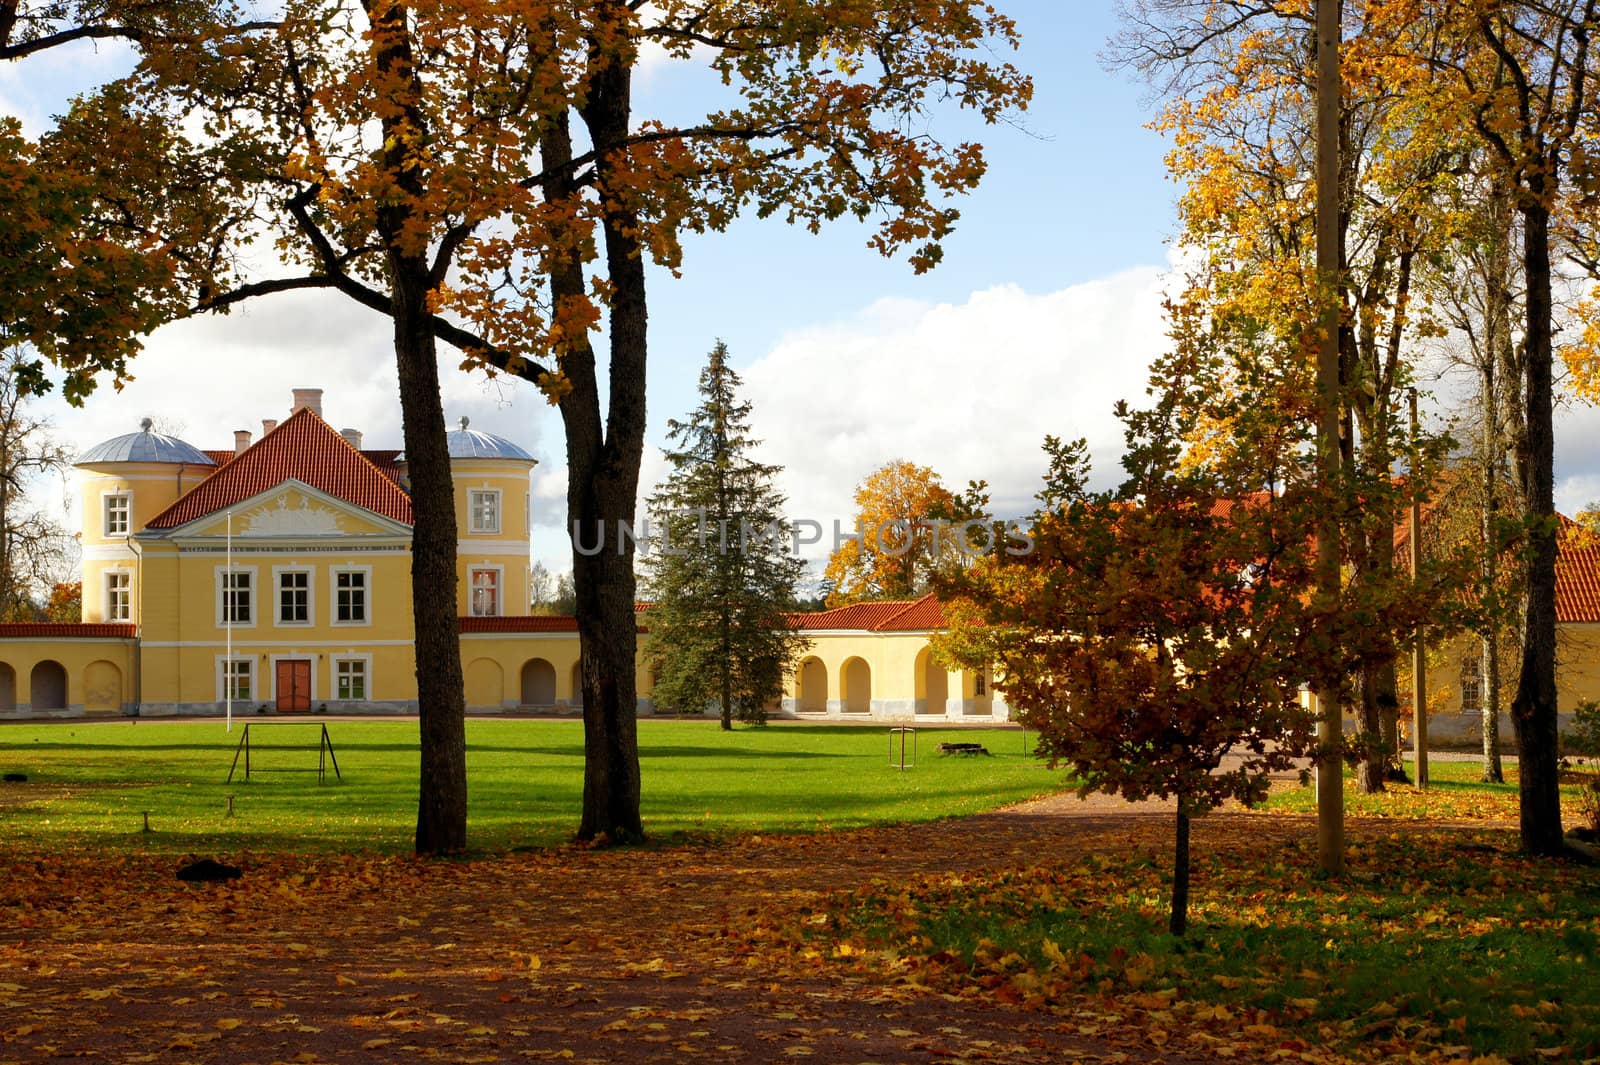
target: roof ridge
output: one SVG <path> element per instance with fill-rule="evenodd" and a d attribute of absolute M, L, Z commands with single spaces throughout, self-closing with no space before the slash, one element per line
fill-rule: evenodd
<path fill-rule="evenodd" d="M 299 408 L 228 462 L 224 463 L 145 524 L 146 529 L 170 528 L 203 518 L 270 490 L 292 479 L 362 509 L 410 526 L 414 522 L 408 492 L 310 407 Z M 353 458 L 361 472 L 357 474 L 345 465 Z M 311 437 L 300 437 L 298 449 L 293 439 L 296 430 Z M 338 445 L 325 444 L 328 439 L 338 440 Z"/>
<path fill-rule="evenodd" d="M 292 421 L 294 417 L 303 412 L 310 414 L 349 450 L 386 480 L 391 480 L 388 475 L 371 460 L 366 451 L 358 447 L 341 431 L 337 429 L 317 412 L 309 407 L 303 407 L 293 413 L 287 421 Z M 273 432 L 279 427 L 275 426 Z"/>
<path fill-rule="evenodd" d="M 916 599 L 904 603 L 903 608 L 871 627 L 873 631 L 881 631 L 903 616 L 909 613 L 928 600 L 934 598 L 934 593 L 929 592 Z M 894 601 L 884 601 L 885 605 L 894 602 L 903 602 L 896 600 Z"/>

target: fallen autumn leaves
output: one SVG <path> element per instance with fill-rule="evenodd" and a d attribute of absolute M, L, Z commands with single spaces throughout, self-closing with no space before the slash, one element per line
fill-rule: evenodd
<path fill-rule="evenodd" d="M 1046 1003 L 1020 976 L 1037 971 L 1025 952 L 988 948 L 987 960 L 967 967 L 891 960 L 852 927 L 805 924 L 881 878 L 928 899 L 956 884 L 1037 886 L 1041 859 L 1108 897 L 1152 886 L 1117 881 L 1125 853 L 1164 852 L 1167 817 L 1063 798 L 970 819 L 824 836 L 748 837 L 728 844 L 627 851 L 564 850 L 455 862 L 363 857 L 236 856 L 246 875 L 232 884 L 192 886 L 173 881 L 170 857 L 5 856 L 0 865 L 0 1061 L 83 1054 L 117 1062 L 240 1062 L 390 1060 L 401 1055 L 449 1061 L 645 1061 L 686 1059 L 863 1061 L 1210 1060 L 1218 1056 L 1331 1059 L 1317 1039 L 1241 1006 L 1258 986 L 1181 981 L 1181 995 L 1166 989 L 1173 973 L 1129 950 L 1112 978 L 1094 966 Z M 1300 819 L 1227 815 L 1200 822 L 1196 849 L 1231 853 L 1271 841 L 1282 862 L 1295 863 L 1287 844 L 1308 831 Z M 1204 921 L 1229 902 L 1222 866 L 1208 866 L 1197 886 Z M 1404 1046 L 1440 1052 L 1443 1045 L 1397 1023 L 1385 1030 L 1387 1053 Z M 1057 910 L 1077 915 L 1085 900 L 1058 894 Z M 1067 972 L 1083 962 L 1055 940 Z"/>

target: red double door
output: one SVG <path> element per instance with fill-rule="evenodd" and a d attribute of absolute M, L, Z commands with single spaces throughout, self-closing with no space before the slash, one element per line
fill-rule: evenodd
<path fill-rule="evenodd" d="M 311 705 L 311 664 L 310 660 L 281 659 L 276 662 L 276 709 L 281 713 L 309 712 Z"/>

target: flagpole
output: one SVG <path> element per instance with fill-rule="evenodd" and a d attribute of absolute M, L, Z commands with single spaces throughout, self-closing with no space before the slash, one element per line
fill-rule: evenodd
<path fill-rule="evenodd" d="M 232 691 L 233 651 L 232 634 L 234 606 L 237 594 L 234 582 L 231 547 L 231 512 L 227 515 L 225 585 L 223 601 L 225 617 L 226 639 L 226 647 L 223 679 L 224 685 L 226 716 L 226 731 L 231 733 L 232 717 Z"/>

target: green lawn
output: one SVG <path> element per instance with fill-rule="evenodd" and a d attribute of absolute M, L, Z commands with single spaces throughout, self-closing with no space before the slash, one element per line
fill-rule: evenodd
<path fill-rule="evenodd" d="M 1524 859 L 1511 832 L 1474 833 L 1409 825 L 1406 831 L 1355 835 L 1349 849 L 1350 876 L 1329 880 L 1318 874 L 1313 840 L 1252 832 L 1246 830 L 1220 839 L 1203 826 L 1195 857 L 1190 936 L 1178 942 L 1166 933 L 1171 840 L 1152 830 L 1153 851 L 1065 860 L 1023 871 L 949 877 L 912 885 L 883 883 L 834 897 L 816 913 L 792 917 L 787 936 L 825 957 L 963 995 L 1079 1006 L 1075 1017 L 1163 1035 L 1202 1030 L 1248 1057 L 1275 1047 L 1295 1051 L 1319 1047 L 1368 1059 L 1457 1060 L 1495 1053 L 1497 1062 L 1596 1060 L 1600 1052 L 1600 983 L 1593 976 L 1600 945 L 1600 884 L 1591 868 Z"/>
<path fill-rule="evenodd" d="M 255 750 L 252 780 L 224 783 L 238 738 L 219 722 L 69 722 L 0 725 L 0 772 L 28 774 L 27 784 L 0 784 L 0 841 L 48 850 L 78 847 L 191 850 L 306 850 L 403 852 L 409 848 L 415 821 L 418 729 L 414 721 L 328 722 L 343 780 L 318 784 L 316 773 L 271 771 L 315 768 L 317 750 Z M 1063 778 L 1023 752 L 1023 735 L 1015 730 L 918 730 L 920 760 L 912 770 L 890 768 L 887 728 L 777 724 L 722 733 L 712 722 L 644 720 L 639 723 L 644 815 L 648 832 L 658 839 L 743 832 L 792 832 L 936 819 L 984 810 L 1054 790 Z M 471 846 L 479 852 L 555 844 L 569 838 L 576 827 L 582 787 L 582 724 L 575 721 L 480 720 L 467 723 Z M 251 743 L 316 743 L 313 724 L 261 729 Z M 994 757 L 940 757 L 936 747 L 943 740 L 982 742 Z M 143 811 L 149 811 L 152 833 L 142 833 Z"/>
<path fill-rule="evenodd" d="M 1383 793 L 1368 795 L 1359 791 L 1352 771 L 1345 769 L 1345 810 L 1349 817 L 1368 817 L 1518 821 L 1519 807 L 1517 765 L 1511 760 L 1504 764 L 1504 784 L 1483 784 L 1481 760 L 1475 759 L 1464 761 L 1431 758 L 1429 764 L 1430 787 L 1424 792 L 1409 784 L 1389 784 Z M 1274 789 L 1267 807 L 1269 812 L 1310 814 L 1317 810 L 1314 784 L 1301 787 L 1285 786 Z M 1563 784 L 1561 791 L 1565 818 L 1569 825 L 1581 823 L 1578 785 Z M 1404 762 L 1407 773 L 1414 778 L 1415 765 L 1409 758 Z"/>

